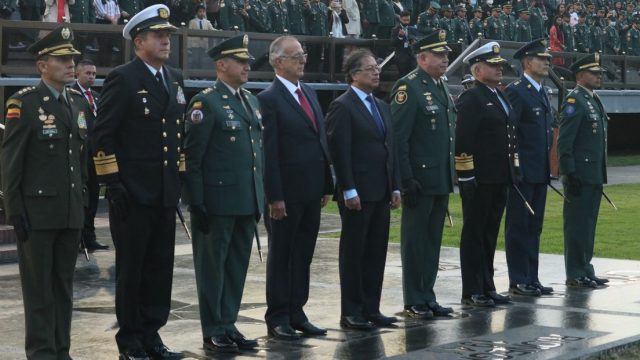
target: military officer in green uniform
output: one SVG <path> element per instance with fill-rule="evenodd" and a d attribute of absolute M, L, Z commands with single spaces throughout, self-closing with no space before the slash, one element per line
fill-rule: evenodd
<path fill-rule="evenodd" d="M 573 29 L 570 23 L 571 15 L 568 13 L 564 13 L 562 16 L 562 23 L 560 29 L 563 35 L 564 43 L 564 52 L 577 52 L 576 42 Z"/>
<path fill-rule="evenodd" d="M 631 20 L 632 26 L 627 32 L 626 39 L 627 37 L 627 55 L 640 56 L 640 30 L 638 24 L 638 19 L 635 18 Z"/>
<path fill-rule="evenodd" d="M 445 41 L 449 44 L 452 44 L 458 41 L 454 36 L 453 28 L 452 15 L 451 7 L 448 5 L 443 5 L 441 9 L 442 16 L 440 20 L 440 28 L 446 32 L 446 37 Z"/>
<path fill-rule="evenodd" d="M 378 36 L 377 33 L 377 28 L 380 21 L 380 18 L 378 2 L 379 0 L 363 0 L 359 2 L 360 6 L 360 13 L 362 24 L 362 34 L 363 38 L 370 38 L 374 35 Z"/>
<path fill-rule="evenodd" d="M 248 51 L 248 35 L 239 35 L 223 42 L 209 50 L 208 54 L 215 62 L 217 77 L 216 84 L 200 92 L 190 102 L 187 112 L 185 147 L 186 155 L 185 197 L 190 207 L 193 238 L 194 262 L 200 309 L 200 317 L 205 349 L 217 351 L 234 351 L 256 347 L 257 341 L 244 338 L 235 325 L 240 305 L 257 221 L 264 207 L 263 172 L 263 149 L 261 116 L 257 99 L 248 91 L 240 87 L 248 80 L 249 62 L 252 58 Z"/>
<path fill-rule="evenodd" d="M 121 12 L 121 21 L 128 20 L 134 16 L 145 8 L 143 0 L 129 0 L 127 1 L 122 1 L 118 2 Z M 76 4 L 77 2 L 80 0 L 76 0 Z"/>
<path fill-rule="evenodd" d="M 469 44 L 472 40 L 471 31 L 469 27 L 466 16 L 466 9 L 462 4 L 456 8 L 456 17 L 452 20 L 452 24 L 453 36 L 456 42 L 460 43 L 464 46 Z"/>
<path fill-rule="evenodd" d="M 265 0 L 248 0 L 247 12 L 248 16 L 247 25 L 247 31 L 266 33 L 271 32 L 272 27 L 272 23 L 268 11 L 268 5 L 269 3 Z"/>
<path fill-rule="evenodd" d="M 329 35 L 329 29 L 328 18 L 329 8 L 324 3 L 319 0 L 312 0 L 312 1 L 305 11 L 306 22 L 308 27 L 308 35 L 319 36 L 325 37 Z M 322 62 L 322 45 L 317 43 L 313 44 L 307 44 L 308 60 L 307 59 L 306 69 L 311 72 L 321 71 L 320 67 Z M 377 28 L 379 17 L 375 25 L 377 30 Z"/>
<path fill-rule="evenodd" d="M 486 19 L 484 26 L 486 30 L 487 38 L 495 40 L 506 40 L 504 24 L 500 18 L 501 7 L 496 6 L 491 9 L 491 16 Z"/>
<path fill-rule="evenodd" d="M 6 216 L 13 226 L 18 240 L 17 247 L 25 317 L 25 350 L 27 359 L 69 359 L 71 321 L 73 294 L 73 276 L 84 217 L 84 186 L 87 177 L 85 144 L 89 106 L 81 93 L 65 85 L 74 80 L 74 55 L 80 54 L 72 45 L 73 33 L 67 26 L 57 28 L 27 49 L 35 58 L 41 81 L 37 86 L 24 88 L 9 98 L 6 104 L 5 129 L 0 158 Z"/>
<path fill-rule="evenodd" d="M 377 34 L 378 39 L 390 39 L 391 31 L 395 25 L 397 16 L 396 16 L 393 5 L 390 0 L 379 0 L 378 4 L 379 6 L 380 21 L 378 25 Z M 339 5 L 341 3 L 338 1 Z M 344 34 L 345 36 L 348 34 Z M 384 55 L 386 56 L 386 52 Z"/>
<path fill-rule="evenodd" d="M 472 37 L 474 40 L 478 38 L 485 38 L 485 33 L 484 24 L 482 18 L 482 10 L 480 7 L 476 7 L 473 11 L 473 15 L 474 17 L 470 20 L 469 25 Z"/>
<path fill-rule="evenodd" d="M 244 0 L 220 0 L 220 8 L 219 12 L 220 16 L 220 26 L 222 30 L 232 30 L 236 29 L 240 31 L 245 31 L 245 21 L 249 16 L 245 7 L 246 5 Z"/>
<path fill-rule="evenodd" d="M 618 15 L 617 21 L 615 23 L 615 27 L 618 32 L 620 39 L 620 44 L 621 54 L 626 54 L 627 48 L 627 43 L 626 41 L 627 37 L 627 33 L 631 26 L 623 10 Z"/>
<path fill-rule="evenodd" d="M 397 148 L 403 192 L 403 207 L 401 233 L 401 249 L 405 314 L 415 318 L 427 318 L 433 316 L 447 316 L 453 309 L 440 306 L 436 301 L 434 286 L 437 274 L 444 221 L 448 206 L 449 195 L 453 190 L 453 181 L 455 174 L 453 153 L 456 110 L 443 76 L 447 68 L 450 49 L 446 46 L 444 31 L 436 31 L 418 41 L 412 46 L 419 66 L 394 84 L 391 107 L 393 116 L 394 136 Z"/>
<path fill-rule="evenodd" d="M 512 13 L 512 5 L 508 2 L 503 5 L 503 10 L 499 17 L 504 25 L 504 40 L 513 41 L 515 34 L 515 30 L 516 20 Z"/>
<path fill-rule="evenodd" d="M 418 17 L 417 24 L 417 29 L 421 34 L 426 35 L 440 28 L 439 22 L 439 18 L 437 14 L 441 7 L 438 2 L 433 1 L 429 5 L 425 12 L 421 13 Z"/>
<path fill-rule="evenodd" d="M 514 41 L 521 42 L 530 42 L 532 39 L 532 35 L 530 26 L 529 21 L 529 10 L 525 9 L 518 10 L 519 18 L 516 23 L 516 27 L 515 32 Z"/>
<path fill-rule="evenodd" d="M 590 29 L 586 22 L 586 12 L 580 12 L 578 22 L 575 26 L 575 31 L 576 47 L 578 52 L 589 53 L 591 48 L 591 44 Z"/>
<path fill-rule="evenodd" d="M 604 30 L 604 35 L 605 39 L 604 44 L 604 53 L 609 54 L 616 55 L 620 53 L 621 45 L 620 36 L 614 24 L 608 18 L 604 20 L 607 24 Z"/>
<path fill-rule="evenodd" d="M 600 19 L 596 17 L 593 21 L 593 24 L 590 28 L 590 42 L 591 46 L 590 50 L 595 53 L 602 53 L 604 50 L 604 31 Z"/>
<path fill-rule="evenodd" d="M 572 287 L 580 287 L 595 288 L 608 282 L 608 280 L 596 276 L 591 261 L 593 254 L 596 226 L 603 188 L 603 184 L 607 182 L 607 132 L 608 116 L 598 95 L 593 91 L 601 85 L 603 70 L 600 65 L 600 55 L 596 53 L 587 55 L 572 64 L 571 69 L 575 75 L 577 86 L 565 98 L 561 108 L 561 116 L 559 125 L 558 150 L 559 167 L 566 198 L 563 207 L 565 265 L 566 269 L 566 285 Z"/>
<path fill-rule="evenodd" d="M 293 35 L 306 35 L 307 33 L 306 18 L 305 20 L 304 12 L 305 8 L 309 6 L 309 0 L 290 0 L 285 2 L 289 15 L 289 33 Z"/>
<path fill-rule="evenodd" d="M 539 4 L 541 4 L 542 0 L 532 0 L 531 6 L 529 9 L 529 24 L 530 26 L 532 39 L 546 38 L 548 35 L 547 29 L 545 25 L 547 18 L 546 14 L 542 10 Z"/>
<path fill-rule="evenodd" d="M 282 0 L 272 0 L 268 5 L 268 13 L 271 23 L 272 27 L 271 32 L 278 34 L 283 34 L 289 31 L 290 21 L 287 7 Z"/>
<path fill-rule="evenodd" d="M 68 4 L 71 19 L 69 20 L 73 23 L 95 23 L 95 13 L 93 4 L 93 0 L 77 0 L 72 4 Z"/>

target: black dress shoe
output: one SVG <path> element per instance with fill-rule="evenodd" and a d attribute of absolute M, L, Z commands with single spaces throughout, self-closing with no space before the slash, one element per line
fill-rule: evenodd
<path fill-rule="evenodd" d="M 374 328 L 374 324 L 371 322 L 359 316 L 343 316 L 340 321 L 340 326 L 347 329 L 360 330 L 370 330 Z"/>
<path fill-rule="evenodd" d="M 124 351 L 119 354 L 119 356 L 118 360 L 149 360 L 149 358 L 147 354 L 144 350 L 140 349 L 133 349 L 135 350 L 130 350 Z"/>
<path fill-rule="evenodd" d="M 488 297 L 491 298 L 496 305 L 501 304 L 507 304 L 511 303 L 511 299 L 509 296 L 501 295 L 494 291 L 489 291 L 487 294 Z"/>
<path fill-rule="evenodd" d="M 434 301 L 427 304 L 426 305 L 432 312 L 434 316 L 441 316 L 439 317 L 447 316 L 453 313 L 453 309 L 450 307 L 444 307 Z"/>
<path fill-rule="evenodd" d="M 323 328 L 318 327 L 314 325 L 308 321 L 305 322 L 300 324 L 292 324 L 293 329 L 301 332 L 305 335 L 316 336 L 326 335 L 327 334 L 327 330 Z"/>
<path fill-rule="evenodd" d="M 610 281 L 606 278 L 601 278 L 594 275 L 595 276 L 590 277 L 590 279 L 594 281 L 599 285 L 604 285 L 608 283 Z"/>
<path fill-rule="evenodd" d="M 236 330 L 227 333 L 227 337 L 237 345 L 239 349 L 248 350 L 253 349 L 258 346 L 258 341 L 254 339 L 247 339 L 243 334 Z"/>
<path fill-rule="evenodd" d="M 209 350 L 218 352 L 222 352 L 233 353 L 238 352 L 238 345 L 234 342 L 226 335 L 218 335 L 207 337 L 203 339 L 203 346 L 205 350 Z"/>
<path fill-rule="evenodd" d="M 541 293 L 541 295 L 549 295 L 553 294 L 554 290 L 552 287 L 544 286 L 538 281 L 534 281 L 532 285 L 536 287 Z"/>
<path fill-rule="evenodd" d="M 106 250 L 109 249 L 109 246 L 105 244 L 103 244 L 94 239 L 93 241 L 87 241 L 85 242 L 88 251 L 102 250 Z"/>
<path fill-rule="evenodd" d="M 269 336 L 282 340 L 296 340 L 300 339 L 300 335 L 289 325 L 279 325 L 277 326 L 268 328 L 268 332 Z"/>
<path fill-rule="evenodd" d="M 523 284 L 517 284 L 509 287 L 509 293 L 516 294 L 514 295 L 528 296 L 537 297 L 541 296 L 541 292 L 537 287 L 533 285 Z"/>
<path fill-rule="evenodd" d="M 570 279 L 566 280 L 565 284 L 569 287 L 578 288 L 594 288 L 594 289 L 598 287 L 597 283 L 591 279 L 587 277 L 580 277 L 582 278 Z"/>
<path fill-rule="evenodd" d="M 495 307 L 495 303 L 490 297 L 480 294 L 476 294 L 478 295 L 471 295 L 470 297 L 466 298 L 462 298 L 461 303 L 464 305 L 469 305 L 479 307 Z"/>
<path fill-rule="evenodd" d="M 416 319 L 429 319 L 433 318 L 433 312 L 428 308 L 424 305 L 405 305 L 404 312 L 408 317 Z"/>
<path fill-rule="evenodd" d="M 155 360 L 174 360 L 181 359 L 185 356 L 180 352 L 176 352 L 172 351 L 164 345 L 158 345 L 148 349 L 146 349 L 146 352 L 150 358 L 150 359 Z"/>
<path fill-rule="evenodd" d="M 381 327 L 390 326 L 399 321 L 396 317 L 391 317 L 385 316 L 380 313 L 372 315 L 366 316 L 365 315 L 365 319 L 369 321 L 375 325 Z"/>

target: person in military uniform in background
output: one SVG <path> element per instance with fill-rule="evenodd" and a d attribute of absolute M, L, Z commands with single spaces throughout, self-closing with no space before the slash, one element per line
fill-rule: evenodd
<path fill-rule="evenodd" d="M 377 37 L 381 39 L 389 39 L 390 37 L 391 31 L 396 24 L 396 17 L 391 0 L 379 0 L 378 4 L 379 6 L 380 21 L 378 25 L 377 33 Z M 382 53 L 376 54 L 382 57 L 386 57 L 390 51 L 387 51 Z M 341 4 L 341 1 L 330 1 L 333 3 Z M 346 32 L 344 35 L 347 36 Z"/>
<path fill-rule="evenodd" d="M 507 2 L 503 4 L 503 10 L 500 15 L 500 19 L 504 25 L 504 40 L 513 41 L 515 36 L 516 20 L 512 13 L 512 8 L 511 4 Z"/>
<path fill-rule="evenodd" d="M 94 24 L 96 20 L 93 0 L 77 0 L 73 3 L 69 3 L 70 23 L 77 23 Z M 75 45 L 82 51 L 89 50 L 85 47 L 93 41 L 94 36 L 89 34 L 76 34 Z"/>
<path fill-rule="evenodd" d="M 417 28 L 420 33 L 424 35 L 427 35 L 436 30 L 440 28 L 439 21 L 440 20 L 437 14 L 441 7 L 436 1 L 432 1 L 427 9 L 422 13 L 418 17 L 417 24 Z"/>
<path fill-rule="evenodd" d="M 309 0 L 289 0 L 284 3 L 286 4 L 289 16 L 289 33 L 293 35 L 306 35 L 308 32 L 306 22 L 306 18 L 304 15 L 305 10 L 309 5 Z"/>
<path fill-rule="evenodd" d="M 67 26 L 60 26 L 28 48 L 28 52 L 36 57 L 36 65 L 42 81 L 36 86 L 24 88 L 10 97 L 6 104 L 4 136 L 0 153 L 5 214 L 15 230 L 25 318 L 25 350 L 27 359 L 69 359 L 73 293 L 73 278 L 81 232 L 84 224 L 84 185 L 87 176 L 86 165 L 85 141 L 87 134 L 86 114 L 90 111 L 88 104 L 79 92 L 64 85 L 73 81 L 74 55 L 80 54 L 73 46 L 73 33 Z"/>
<path fill-rule="evenodd" d="M 627 33 L 630 27 L 630 24 L 624 12 L 618 14 L 617 20 L 615 23 L 615 27 L 618 32 L 620 39 L 620 53 L 624 55 L 626 52 L 628 46 L 626 41 L 627 39 Z"/>
<path fill-rule="evenodd" d="M 566 198 L 563 207 L 564 237 L 564 247 L 566 274 L 566 286 L 573 287 L 595 288 L 607 283 L 608 279 L 596 277 L 592 261 L 597 221 L 603 190 L 603 184 L 607 184 L 607 138 L 608 116 L 599 97 L 593 90 L 601 86 L 603 68 L 600 65 L 600 54 L 588 54 L 572 64 L 571 71 L 575 74 L 577 86 L 565 98 L 562 105 L 557 148 L 558 152 L 559 168 Z"/>
<path fill-rule="evenodd" d="M 579 15 L 578 22 L 575 26 L 575 31 L 576 47 L 578 52 L 589 53 L 591 48 L 591 42 L 590 29 L 586 22 L 586 12 L 580 12 Z"/>
<path fill-rule="evenodd" d="M 305 15 L 308 28 L 308 35 L 327 37 L 329 34 L 329 27 L 328 18 L 330 10 L 324 3 L 319 0 L 312 0 L 309 6 L 305 11 Z M 320 68 L 323 62 L 323 58 L 328 59 L 329 55 L 326 51 L 323 57 L 323 48 L 322 44 L 313 43 L 315 44 L 307 44 L 308 60 L 304 71 L 311 72 L 323 71 Z"/>
<path fill-rule="evenodd" d="M 45 0 L 19 0 L 18 4 L 20 11 L 21 19 L 24 20 L 37 21 L 41 21 L 45 10 Z"/>
<path fill-rule="evenodd" d="M 446 32 L 446 37 L 445 41 L 449 44 L 452 44 L 456 42 L 454 35 L 452 24 L 452 13 L 450 5 L 444 5 L 441 9 L 442 16 L 440 20 L 440 28 Z"/>
<path fill-rule="evenodd" d="M 170 309 L 174 259 L 176 210 L 180 196 L 180 174 L 185 168 L 182 146 L 184 114 L 186 103 L 181 72 L 165 64 L 170 54 L 171 33 L 178 29 L 168 22 L 170 14 L 168 7 L 159 4 L 148 7 L 132 17 L 123 30 L 123 37 L 133 42 L 136 55 L 135 59 L 112 70 L 105 79 L 93 134 L 93 158 L 99 183 L 106 184 L 106 197 L 109 202 L 109 218 L 111 234 L 116 251 L 116 315 L 119 326 L 116 338 L 121 360 L 151 357 L 155 359 L 177 359 L 182 357 L 182 353 L 170 351 L 164 344 L 158 332 L 167 322 Z"/>
<path fill-rule="evenodd" d="M 467 45 L 471 43 L 472 39 L 471 31 L 469 27 L 466 16 L 466 9 L 463 5 L 459 5 L 456 10 L 456 17 L 452 20 L 453 36 L 456 40 L 455 41 L 462 44 L 463 46 Z"/>
<path fill-rule="evenodd" d="M 258 345 L 256 340 L 246 338 L 235 326 L 241 302 L 256 224 L 264 207 L 263 168 L 264 164 L 261 115 L 257 98 L 240 86 L 248 81 L 249 62 L 252 58 L 248 51 L 248 35 L 240 35 L 224 41 L 207 52 L 214 59 L 217 76 L 216 84 L 200 92 L 190 102 L 187 113 L 185 146 L 187 165 L 185 198 L 190 206 L 195 268 L 204 348 L 212 351 L 234 352 L 240 349 L 251 349 Z"/>
<path fill-rule="evenodd" d="M 500 14 L 501 10 L 499 6 L 495 6 L 491 11 L 491 16 L 486 19 L 484 25 L 487 36 L 487 39 L 500 40 L 506 40 L 504 24 L 500 18 Z"/>
<path fill-rule="evenodd" d="M 564 52 L 577 52 L 577 47 L 573 29 L 570 24 L 571 16 L 569 13 L 564 13 L 562 16 L 562 22 L 560 28 L 564 41 Z"/>
<path fill-rule="evenodd" d="M 532 39 L 532 35 L 530 26 L 529 21 L 529 11 L 526 9 L 520 9 L 518 12 L 519 18 L 516 24 L 515 34 L 514 41 L 521 42 L 530 42 Z"/>
<path fill-rule="evenodd" d="M 631 21 L 631 28 L 627 32 L 626 38 L 627 44 L 627 52 L 626 50 L 627 55 L 640 56 L 640 30 L 638 24 L 638 19 L 634 17 Z"/>
<path fill-rule="evenodd" d="M 380 18 L 378 2 L 382 0 L 361 0 L 360 3 L 360 12 L 362 24 L 362 34 L 363 38 L 370 38 L 374 35 L 378 36 L 377 33 L 377 28 L 380 21 Z M 311 0 L 316 1 L 318 0 Z"/>
<path fill-rule="evenodd" d="M 532 0 L 531 5 L 529 9 L 529 23 L 531 31 L 531 35 L 532 39 L 544 38 L 549 36 L 545 23 L 547 19 L 546 15 L 542 9 L 542 0 Z"/>
<path fill-rule="evenodd" d="M 447 68 L 450 49 L 445 45 L 446 34 L 441 30 L 432 33 L 414 43 L 413 48 L 418 64 L 417 68 L 396 82 L 392 91 L 393 99 L 391 106 L 393 117 L 394 135 L 402 184 L 403 207 L 401 233 L 401 250 L 403 281 L 404 307 L 406 316 L 422 319 L 438 316 L 447 316 L 454 310 L 437 304 L 434 288 L 437 275 L 444 222 L 448 207 L 449 196 L 454 186 L 454 164 L 453 159 L 455 119 L 456 109 L 443 76 Z"/>
<path fill-rule="evenodd" d="M 220 6 L 219 17 L 220 15 L 219 25 L 222 30 L 232 30 L 236 29 L 240 31 L 245 31 L 245 22 L 248 18 L 248 13 L 247 13 L 245 0 L 220 0 Z"/>
<path fill-rule="evenodd" d="M 482 18 L 482 8 L 476 7 L 473 11 L 474 18 L 469 22 L 469 26 L 472 36 L 473 40 L 480 38 L 485 38 L 485 33 L 484 24 Z"/>
<path fill-rule="evenodd" d="M 590 50 L 595 53 L 601 53 L 604 51 L 604 47 L 605 33 L 603 28 L 601 22 L 600 18 L 593 18 L 593 24 L 590 28 L 590 46 L 591 44 Z"/>
<path fill-rule="evenodd" d="M 620 53 L 621 45 L 620 40 L 620 36 L 614 24 L 612 23 L 610 18 L 605 18 L 606 27 L 604 29 L 604 38 L 605 36 L 604 45 L 604 54 L 609 54 L 616 55 Z"/>
<path fill-rule="evenodd" d="M 247 0 L 248 5 L 247 8 L 247 12 L 248 16 L 247 21 L 247 30 L 252 32 L 256 32 L 267 33 L 272 32 L 272 20 L 268 11 L 268 7 L 269 3 L 267 0 Z"/>
<path fill-rule="evenodd" d="M 553 141 L 552 125 L 555 123 L 554 112 L 542 82 L 548 76 L 552 57 L 548 50 L 549 42 L 545 39 L 537 39 L 520 47 L 513 56 L 514 60 L 519 60 L 522 68 L 522 76 L 507 86 L 505 91 L 512 106 L 513 116 L 522 176 L 522 181 L 518 184 L 518 188 L 533 210 L 535 214 L 531 215 L 517 192 L 509 191 L 507 201 L 505 220 L 505 246 L 509 278 L 509 292 L 520 296 L 536 296 L 552 294 L 553 289 L 542 285 L 538 276 L 540 239 L 543 226 L 548 185 L 551 171 L 549 154 Z"/>
<path fill-rule="evenodd" d="M 143 9 L 144 9 L 144 0 L 128 0 L 126 1 L 120 1 L 119 3 L 121 14 L 119 21 L 122 23 L 128 22 L 129 20 Z M 76 0 L 76 4 L 79 0 Z"/>
<path fill-rule="evenodd" d="M 465 74 L 462 79 L 461 84 L 463 87 L 463 92 L 470 89 L 474 87 L 475 78 L 470 74 Z"/>
<path fill-rule="evenodd" d="M 415 33 L 415 29 L 410 26 L 410 12 L 404 10 L 400 15 L 400 23 L 392 30 L 391 37 L 391 44 L 395 51 L 395 59 L 399 74 L 400 77 L 404 76 L 416 67 L 415 57 L 411 48 L 413 43 L 416 41 Z"/>
<path fill-rule="evenodd" d="M 508 61 L 500 56 L 500 45 L 496 42 L 489 42 L 463 58 L 464 63 L 470 65 L 472 74 L 476 80 L 475 87 L 461 94 L 457 103 L 458 112 L 456 129 L 455 160 L 463 212 L 463 225 L 460 243 L 460 252 L 462 279 L 462 304 L 474 306 L 489 307 L 510 302 L 510 298 L 497 293 L 493 279 L 494 271 L 493 263 L 500 225 L 507 198 L 507 192 L 510 185 L 518 182 L 518 171 L 519 167 L 514 130 L 514 113 L 505 94 L 497 88 L 502 80 L 502 67 Z"/>
<path fill-rule="evenodd" d="M 278 34 L 282 34 L 287 33 L 290 25 L 289 22 L 289 16 L 287 7 L 282 0 L 272 0 L 268 5 L 268 14 L 270 19 L 271 25 L 271 32 Z"/>

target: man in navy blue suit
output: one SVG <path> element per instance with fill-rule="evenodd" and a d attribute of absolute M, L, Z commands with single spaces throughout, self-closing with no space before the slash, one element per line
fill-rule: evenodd
<path fill-rule="evenodd" d="M 505 225 L 506 229 L 506 252 L 510 284 L 509 291 L 513 294 L 525 296 L 538 296 L 552 293 L 554 289 L 541 285 L 538 276 L 540 235 L 542 231 L 547 189 L 549 183 L 550 169 L 549 153 L 552 143 L 552 133 L 551 126 L 554 120 L 551 106 L 542 84 L 543 79 L 548 76 L 551 56 L 547 49 L 547 40 L 539 39 L 522 46 L 513 56 L 522 62 L 523 76 L 512 83 L 505 89 L 513 108 L 522 178 L 519 188 L 534 211 L 535 215 L 530 214 L 518 194 L 511 191 L 508 196 Z"/>
<path fill-rule="evenodd" d="M 299 339 L 299 331 L 306 335 L 325 335 L 327 330 L 311 325 L 302 308 L 308 300 L 309 290 L 310 266 L 319 229 L 321 208 L 327 203 L 333 190 L 333 183 L 329 165 L 329 154 L 322 110 L 315 93 L 311 88 L 301 82 L 307 57 L 298 41 L 289 35 L 275 39 L 270 46 L 269 60 L 277 76 L 269 87 L 257 95 L 260 104 L 264 128 L 265 180 L 265 193 L 267 200 L 270 226 L 266 292 L 268 308 L 265 317 L 270 336 L 285 340 Z"/>

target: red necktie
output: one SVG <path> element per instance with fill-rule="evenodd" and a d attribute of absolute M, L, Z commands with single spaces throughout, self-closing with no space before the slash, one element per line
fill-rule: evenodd
<path fill-rule="evenodd" d="M 63 22 L 63 18 L 65 14 L 65 0 L 56 0 L 57 2 L 57 22 L 59 23 Z"/>
<path fill-rule="evenodd" d="M 90 90 L 85 90 L 85 93 L 89 102 L 90 106 L 91 109 L 94 114 L 96 113 L 96 108 L 94 99 Z"/>
<path fill-rule="evenodd" d="M 309 103 L 300 88 L 299 87 L 296 91 L 301 106 L 311 121 L 313 127 L 316 131 L 318 130 L 315 116 L 314 115 Z"/>

